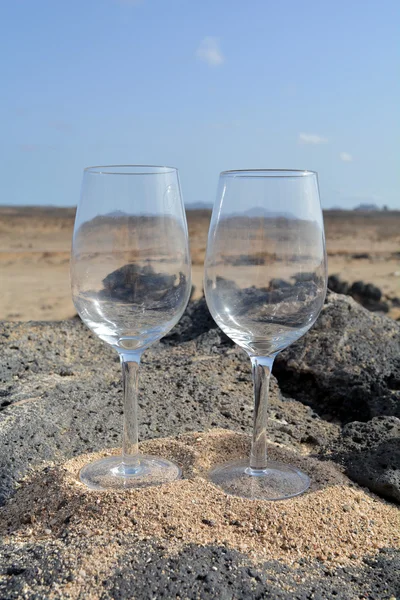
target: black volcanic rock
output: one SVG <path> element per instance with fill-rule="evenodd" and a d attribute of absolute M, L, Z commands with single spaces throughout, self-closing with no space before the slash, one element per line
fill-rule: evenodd
<path fill-rule="evenodd" d="M 179 276 L 156 272 L 151 265 L 141 267 L 133 263 L 131 263 L 111 272 L 102 280 L 103 286 L 101 292 L 95 292 L 95 296 L 102 301 L 121 302 L 132 304 L 139 304 L 146 301 L 148 308 L 156 309 L 175 306 L 179 303 L 182 292 L 186 285 L 186 278 L 183 273 L 179 273 Z"/>
<path fill-rule="evenodd" d="M 221 340 L 224 339 L 224 342 L 233 346 L 233 342 L 221 331 L 213 319 L 207 307 L 205 297 L 189 303 L 184 314 L 178 323 L 167 335 L 162 338 L 161 343 L 169 345 L 175 345 L 195 339 L 201 335 L 210 331 L 216 330 Z"/>
<path fill-rule="evenodd" d="M 348 476 L 361 485 L 382 496 L 400 503 L 400 418 L 380 416 L 374 418 L 366 423 L 356 421 L 348 424 L 343 428 L 340 438 L 334 442 L 332 449 L 333 454 L 329 454 L 329 458 L 338 461 L 344 465 Z"/>
<path fill-rule="evenodd" d="M 118 355 L 85 327 L 78 318 L 63 322 L 29 323 L 0 323 L 1 352 L 0 372 L 0 502 L 12 493 L 16 482 L 32 466 L 45 461 L 67 458 L 82 453 L 120 445 L 122 432 L 122 383 Z M 139 429 L 141 439 L 172 436 L 189 431 L 199 431 L 212 427 L 223 427 L 239 431 L 251 432 L 253 413 L 253 399 L 250 360 L 216 327 L 203 300 L 190 304 L 181 322 L 161 343 L 155 344 L 143 355 L 139 383 Z M 324 421 L 310 408 L 290 399 L 282 398 L 276 382 L 272 377 L 270 434 L 271 440 L 300 449 L 304 442 L 318 448 L 338 435 L 338 427 Z"/>
<path fill-rule="evenodd" d="M 295 565 L 289 566 L 277 560 L 271 560 L 257 565 L 245 554 L 221 545 L 206 546 L 188 545 L 177 553 L 169 554 L 163 545 L 151 540 L 138 542 L 134 537 L 130 546 L 122 551 L 104 580 L 100 584 L 102 600 L 124 600 L 128 598 L 136 598 L 144 600 L 182 598 L 189 600 L 234 600 L 239 599 L 257 600 L 262 598 L 273 600 L 324 600 L 366 598 L 373 600 L 387 600 L 398 597 L 400 590 L 400 554 L 394 550 L 383 550 L 377 556 L 364 558 L 359 567 L 351 566 L 331 568 L 317 561 L 300 557 Z M 19 544 L 19 547 L 3 545 L 3 560 L 0 569 L 0 594 L 2 598 L 10 600 L 47 598 L 49 589 L 53 589 L 52 598 L 62 598 L 66 585 L 73 583 L 77 577 L 73 556 L 63 549 L 69 540 L 62 540 L 56 543 Z M 64 587 L 60 593 L 58 588 L 60 584 Z"/>
<path fill-rule="evenodd" d="M 283 391 L 307 404 L 311 404 L 318 412 L 338 417 L 345 422 L 356 420 L 368 420 L 377 415 L 400 416 L 400 325 L 387 317 L 371 313 L 346 296 L 329 293 L 324 307 L 315 325 L 305 336 L 277 356 L 274 367 L 274 372 Z"/>
<path fill-rule="evenodd" d="M 389 499 L 398 500 L 399 419 L 392 416 L 377 417 L 366 423 L 352 422 L 340 430 L 339 424 L 328 421 L 338 414 L 346 422 L 359 413 L 367 418 L 380 410 L 393 413 L 399 387 L 399 326 L 389 319 L 370 314 L 348 298 L 330 295 L 319 320 L 305 338 L 286 351 L 277 363 L 281 388 L 292 389 L 301 402 L 282 395 L 275 377 L 271 378 L 269 437 L 273 443 L 315 456 L 307 459 L 321 465 L 319 458 L 335 459 L 354 480 Z M 5 502 L 13 493 L 21 478 L 39 464 L 38 473 L 47 474 L 49 461 L 59 466 L 68 457 L 121 444 L 122 390 L 118 355 L 94 336 L 78 319 L 53 323 L 0 323 L 0 501 Z M 110 560 L 106 576 L 96 580 L 93 593 L 104 599 L 142 598 L 233 599 L 237 598 L 316 599 L 390 598 L 399 596 L 400 553 L 390 549 L 345 566 L 334 566 L 302 556 L 292 565 L 274 559 L 255 566 L 252 557 L 227 547 L 220 539 L 208 546 L 185 545 L 173 554 L 158 539 L 137 540 L 133 515 L 131 531 L 117 531 L 113 548 L 99 535 L 98 542 Z M 249 358 L 228 339 L 214 323 L 203 300 L 190 303 L 182 321 L 163 340 L 144 353 L 140 375 L 139 414 L 141 439 L 205 430 L 217 426 L 250 433 L 252 425 L 252 385 Z M 94 558 L 88 532 L 77 537 L 65 528 L 56 536 L 44 529 L 34 541 L 24 541 L 24 531 L 31 526 L 30 515 L 24 513 L 20 538 L 5 538 L 0 549 L 0 598 L 64 598 L 86 580 Z M 340 480 L 352 485 L 332 462 L 329 467 Z M 78 547 L 86 559 L 81 567 L 74 553 Z M 323 505 L 327 520 L 333 507 Z M 94 499 L 91 511 L 101 510 Z"/>
<path fill-rule="evenodd" d="M 350 286 L 348 282 L 342 280 L 338 275 L 333 275 L 328 276 L 328 289 L 336 293 L 341 294 L 350 295 L 360 304 L 372 312 L 376 312 L 385 313 L 389 312 L 389 304 L 386 300 L 382 300 L 382 292 L 380 288 L 370 283 L 366 283 L 362 281 L 356 281 Z M 395 306 L 395 305 L 392 301 L 392 305 Z"/>
<path fill-rule="evenodd" d="M 336 293 L 344 294 L 348 294 L 350 289 L 350 288 L 349 284 L 345 281 L 344 281 L 337 275 L 330 275 L 328 278 L 328 288 L 332 291 Z"/>
<path fill-rule="evenodd" d="M 376 286 L 372 284 L 366 284 L 364 292 L 364 296 L 365 296 L 371 300 L 378 302 L 381 300 L 382 296 L 382 291 Z"/>
<path fill-rule="evenodd" d="M 150 600 L 154 598 L 184 598 L 189 600 L 215 598 L 222 600 L 246 599 L 303 600 L 310 598 L 329 600 L 335 598 L 346 600 L 357 598 L 389 598 L 398 592 L 397 578 L 400 574 L 400 557 L 393 552 L 382 552 L 377 559 L 366 559 L 359 570 L 341 567 L 330 570 L 316 561 L 308 561 L 301 557 L 297 566 L 290 567 L 273 560 L 256 566 L 242 553 L 219 546 L 209 546 L 201 547 L 190 545 L 174 556 L 162 556 L 157 548 L 142 543 L 139 548 L 134 549 L 122 558 L 118 566 L 104 587 L 104 599 L 111 598 L 121 600 L 131 596 Z M 150 583 L 144 590 L 141 584 L 143 578 Z"/>
<path fill-rule="evenodd" d="M 25 473 L 28 466 L 57 456 L 66 457 L 120 443 L 122 412 L 122 387 L 117 354 L 99 340 L 77 319 L 58 323 L 2 323 L 1 330 L 0 446 L 1 490 L 4 498 L 11 493 L 17 479 Z M 346 423 L 356 419 L 366 420 L 377 415 L 399 415 L 400 326 L 391 320 L 371 314 L 346 297 L 331 294 L 316 325 L 307 335 L 277 357 L 276 372 L 285 395 L 297 397 L 302 403 L 282 396 L 273 377 L 271 385 L 270 435 L 272 440 L 297 448 L 306 443 L 317 451 L 333 442 L 339 434 L 339 427 L 328 421 L 338 417 Z M 251 432 L 252 423 L 252 384 L 249 358 L 215 325 L 203 299 L 190 303 L 181 321 L 163 340 L 145 353 L 140 376 L 140 434 L 142 438 L 165 436 L 216 426 Z M 338 447 L 334 458 L 346 466 L 351 477 L 358 481 L 357 475 Z M 378 469 L 368 487 L 379 492 L 379 484 L 373 483 L 383 475 Z M 370 436 L 374 435 L 375 426 L 368 431 Z M 355 452 L 366 450 L 355 447 Z"/>

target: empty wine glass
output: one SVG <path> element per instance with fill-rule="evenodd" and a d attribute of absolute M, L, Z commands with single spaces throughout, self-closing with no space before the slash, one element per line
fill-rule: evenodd
<path fill-rule="evenodd" d="M 211 480 L 230 494 L 250 498 L 275 500 L 295 496 L 305 491 L 310 484 L 309 477 L 293 466 L 267 460 L 267 414 L 269 381 L 274 359 L 276 354 L 304 335 L 316 320 L 324 302 L 327 278 L 324 228 L 316 173 L 308 171 L 276 170 L 249 170 L 221 172 L 217 197 L 214 207 L 209 232 L 205 265 L 205 293 L 208 306 L 215 321 L 228 336 L 248 353 L 251 360 L 254 386 L 254 422 L 250 459 L 218 466 L 210 473 Z"/>
<path fill-rule="evenodd" d="M 180 469 L 168 460 L 138 454 L 138 431 L 137 410 L 138 372 L 141 355 L 150 345 L 163 336 L 178 322 L 187 304 L 191 288 L 191 270 L 187 226 L 177 169 L 168 167 L 148 166 L 106 166 L 86 168 L 84 172 L 81 197 L 76 216 L 71 257 L 71 277 L 73 301 L 83 322 L 102 340 L 114 348 L 119 354 L 122 365 L 124 396 L 123 456 L 106 458 L 85 466 L 80 473 L 80 480 L 93 489 L 140 487 L 170 481 L 180 476 Z"/>

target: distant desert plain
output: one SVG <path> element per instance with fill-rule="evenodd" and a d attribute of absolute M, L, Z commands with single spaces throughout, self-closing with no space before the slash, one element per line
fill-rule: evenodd
<path fill-rule="evenodd" d="M 0 296 L 0 320 L 26 321 L 31 320 L 60 320 L 69 318 L 77 314 L 71 299 L 69 271 L 70 248 L 75 214 L 75 208 L 33 207 L 16 207 L 2 206 L 0 210 L 0 277 L 2 292 Z M 384 296 L 391 298 L 400 296 L 400 212 L 388 211 L 366 212 L 333 210 L 324 212 L 329 271 L 330 275 L 336 274 L 350 284 L 359 280 L 373 284 L 381 289 Z M 193 270 L 194 299 L 202 296 L 203 265 L 211 210 L 187 210 Z M 400 318 L 400 309 L 392 308 L 390 316 Z"/>

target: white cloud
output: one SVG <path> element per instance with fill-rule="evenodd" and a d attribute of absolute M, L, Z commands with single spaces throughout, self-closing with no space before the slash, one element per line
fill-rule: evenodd
<path fill-rule="evenodd" d="M 317 134 L 300 133 L 298 138 L 299 142 L 299 143 L 306 144 L 310 144 L 317 145 L 324 144 L 328 142 L 328 139 L 324 137 Z"/>
<path fill-rule="evenodd" d="M 346 152 L 341 152 L 339 156 L 342 161 L 347 162 L 352 162 L 353 160 L 353 156 L 350 154 Z"/>
<path fill-rule="evenodd" d="M 205 37 L 201 42 L 196 52 L 196 57 L 205 62 L 210 66 L 216 67 L 221 65 L 224 63 L 225 59 L 223 55 L 219 46 L 219 39 L 212 37 Z"/>

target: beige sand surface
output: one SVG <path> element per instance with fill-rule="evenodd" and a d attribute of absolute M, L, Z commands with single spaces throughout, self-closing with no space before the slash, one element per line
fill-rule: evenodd
<path fill-rule="evenodd" d="M 89 587 L 112 570 L 125 547 L 150 538 L 173 554 L 189 543 L 222 545 L 246 553 L 255 563 L 268 559 L 278 559 L 288 564 L 295 564 L 303 555 L 323 561 L 327 566 L 354 564 L 388 546 L 400 548 L 400 516 L 398 508 L 351 483 L 331 464 L 293 453 L 280 447 L 270 446 L 271 457 L 288 460 L 307 471 L 313 482 L 310 491 L 297 498 L 280 502 L 262 502 L 227 496 L 206 479 L 207 470 L 214 464 L 246 456 L 249 450 L 249 437 L 219 429 L 204 433 L 184 434 L 175 439 L 151 440 L 141 444 L 142 452 L 162 455 L 176 461 L 183 468 L 184 478 L 162 486 L 119 492 L 93 492 L 84 487 L 77 479 L 79 469 L 89 461 L 117 451 L 111 451 L 78 457 L 63 464 L 31 473 L 24 481 L 14 497 L 0 512 L 1 532 L 5 541 L 25 545 L 36 543 L 54 545 L 59 540 L 69 539 L 67 547 L 60 545 L 59 551 L 72 553 L 76 574 L 74 582 L 66 585 L 65 592 L 78 596 L 82 581 Z"/>
<path fill-rule="evenodd" d="M 31 208 L 0 207 L 0 280 L 3 288 L 0 297 L 0 319 L 17 320 L 42 320 L 65 319 L 76 313 L 71 300 L 69 276 L 69 257 L 75 209 Z M 351 282 L 361 279 L 379 286 L 385 293 L 400 297 L 400 213 L 376 213 L 366 214 L 336 211 L 325 212 L 325 222 L 330 274 L 340 274 L 342 278 Z M 203 264 L 210 216 L 210 211 L 188 211 L 188 220 L 193 266 L 193 283 L 196 287 L 195 298 L 202 295 Z M 368 254 L 368 258 L 353 258 L 358 254 Z"/>
<path fill-rule="evenodd" d="M 128 548 L 135 548 L 141 541 L 150 540 L 164 553 L 173 555 L 189 544 L 223 546 L 245 553 L 255 565 L 266 560 L 277 559 L 296 568 L 303 556 L 323 562 L 326 571 L 343 566 L 361 566 L 363 558 L 376 555 L 382 547 L 400 548 L 400 516 L 398 508 L 351 483 L 332 465 L 299 455 L 279 447 L 270 446 L 270 453 L 273 458 L 288 460 L 307 471 L 313 482 L 311 489 L 301 497 L 279 502 L 262 502 L 227 496 L 206 479 L 206 473 L 211 465 L 247 455 L 250 441 L 247 436 L 222 430 L 185 434 L 175 439 L 151 440 L 141 444 L 142 452 L 161 455 L 176 461 L 183 468 L 184 478 L 161 486 L 118 492 L 92 492 L 77 480 L 79 469 L 90 460 L 116 453 L 112 451 L 80 456 L 63 464 L 30 473 L 7 505 L 0 510 L 0 531 L 6 544 L 10 543 L 15 547 L 39 547 L 41 552 L 57 552 L 58 560 L 69 565 L 71 574 L 54 588 L 57 597 L 80 598 L 97 598 L 102 596 L 102 583 L 118 566 L 118 562 Z"/>

